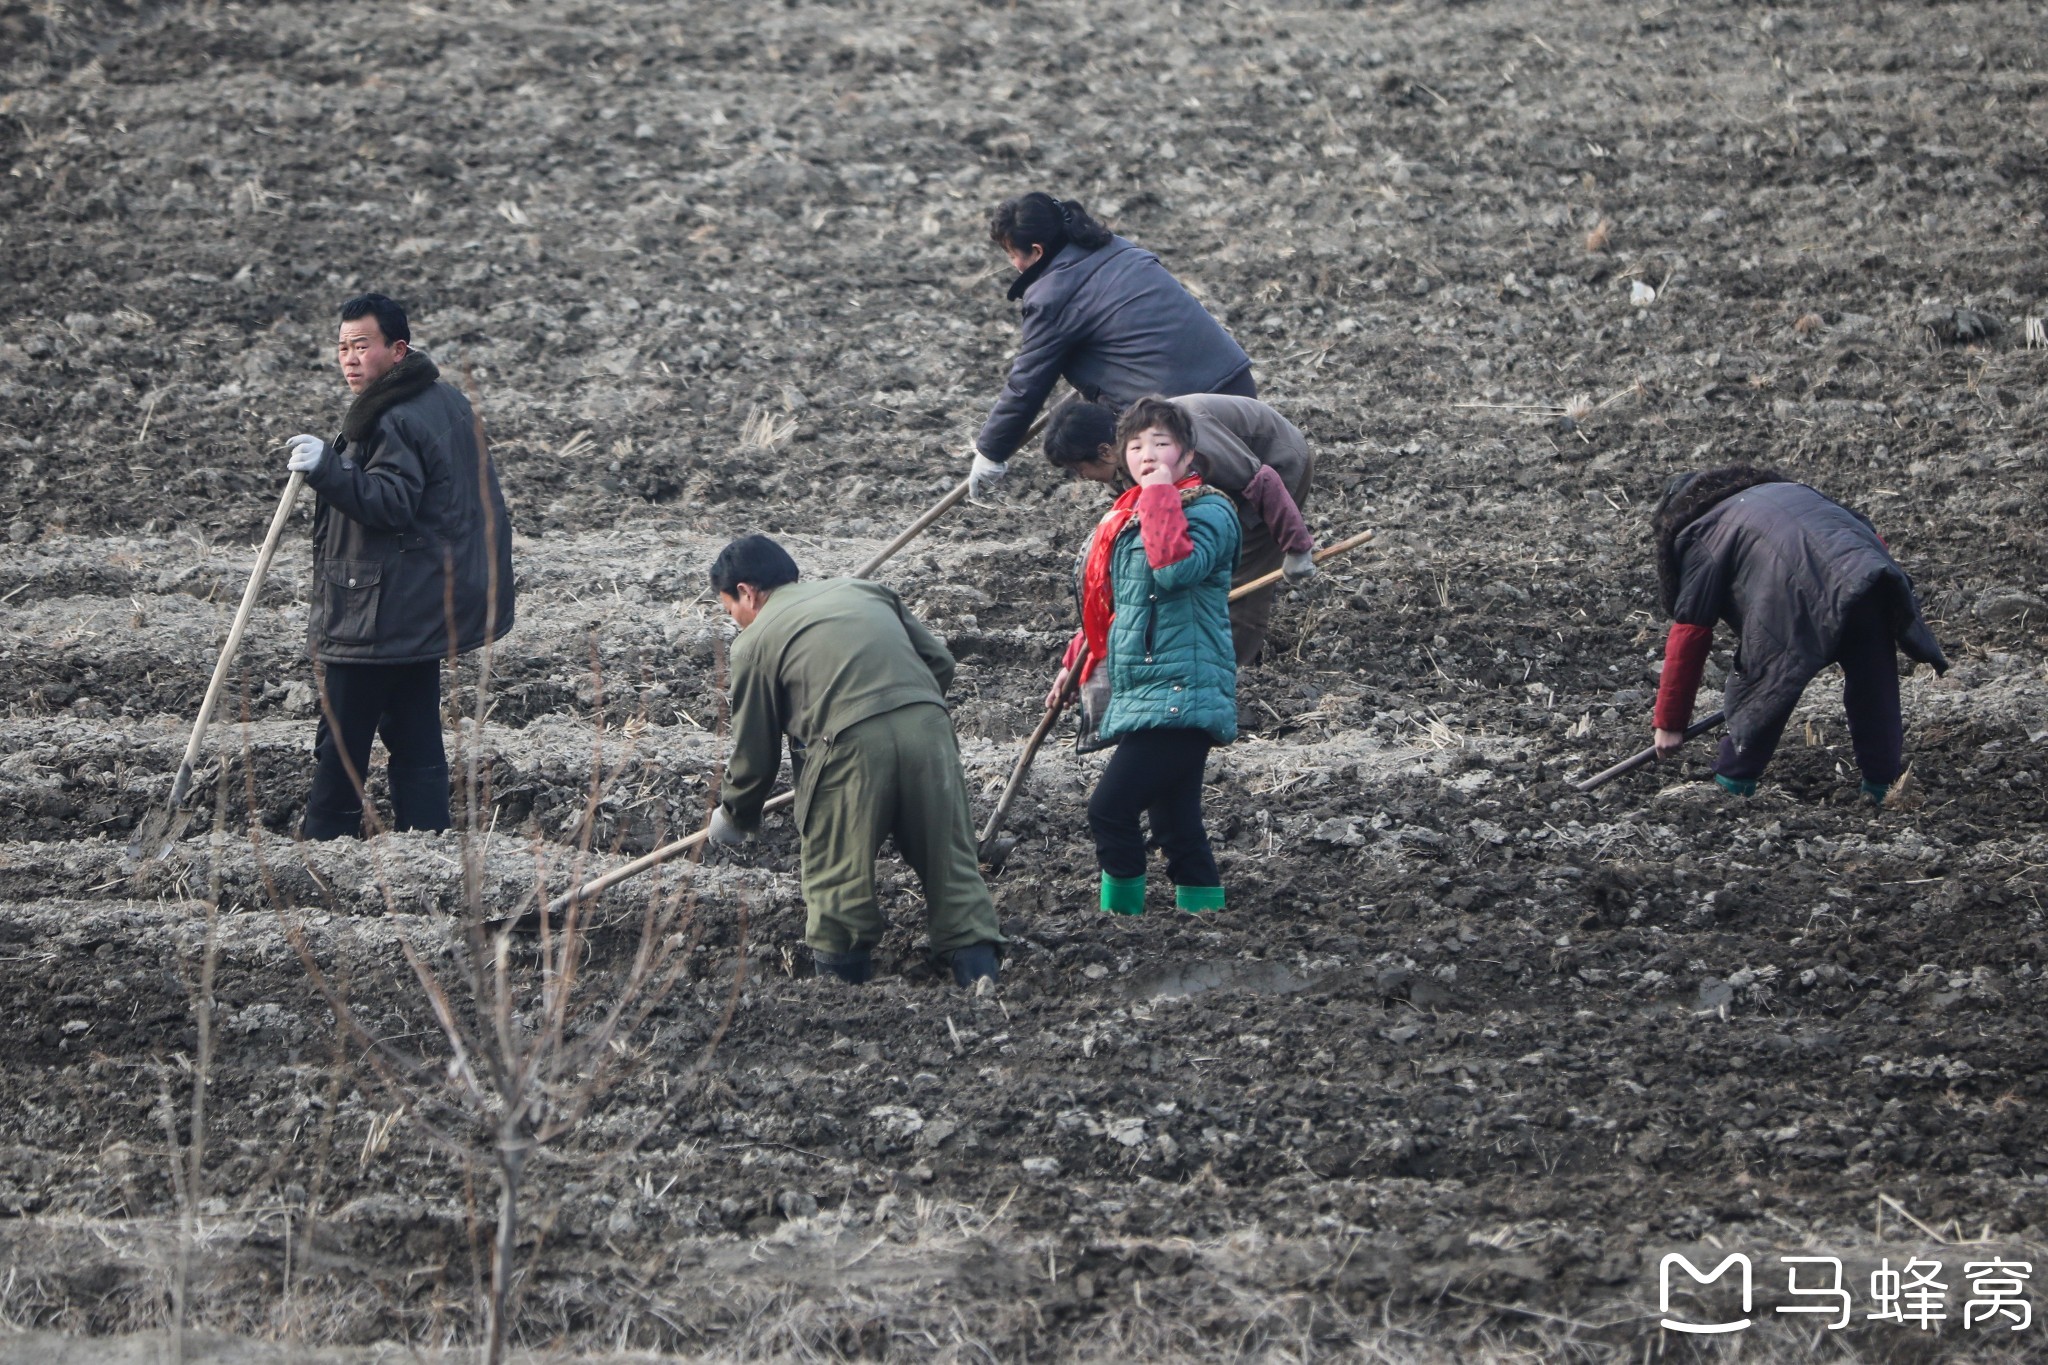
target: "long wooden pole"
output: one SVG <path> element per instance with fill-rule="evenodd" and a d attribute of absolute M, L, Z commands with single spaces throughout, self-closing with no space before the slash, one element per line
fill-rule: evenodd
<path fill-rule="evenodd" d="M 1376 532 L 1367 530 L 1316 552 L 1313 556 L 1314 562 L 1319 565 L 1326 560 L 1348 552 L 1372 541 Z M 1279 581 L 1285 574 L 1284 568 L 1271 571 L 1232 589 L 1228 598 L 1233 602 L 1247 595 Z"/>
<path fill-rule="evenodd" d="M 1574 785 L 1579 792 L 1590 792 L 1621 776 L 1647 765 L 1657 757 L 1655 744 Z M 1684 732 L 1684 737 L 1688 742 L 1724 723 L 1725 713 L 1717 711 L 1689 726 Z"/>
<path fill-rule="evenodd" d="M 172 810 L 181 806 L 188 795 L 194 767 L 199 757 L 209 720 L 218 701 L 284 529 L 307 475 L 297 470 L 291 474 L 272 519 L 206 691 L 174 782 L 169 803 Z"/>
<path fill-rule="evenodd" d="M 908 526 L 857 570 L 853 576 L 859 578 L 870 578 L 888 560 L 967 496 L 971 481 L 964 479 L 940 500 Z"/>
<path fill-rule="evenodd" d="M 911 541 L 921 534 L 953 507 L 968 496 L 971 481 L 964 479 L 933 506 L 915 520 L 855 572 L 854 577 L 869 578 L 885 563 Z M 1047 423 L 1048 415 L 1041 415 L 1028 429 L 1020 447 L 1038 435 Z"/>
<path fill-rule="evenodd" d="M 641 857 L 590 880 L 573 890 L 566 892 L 550 901 L 547 908 L 550 915 L 559 915 L 575 902 L 592 898 L 613 886 L 674 858 L 706 842 L 710 832 L 708 825 L 694 833 L 656 849 Z M 791 805 L 795 797 L 794 791 L 787 791 L 770 798 L 762 807 L 763 814 Z"/>
<path fill-rule="evenodd" d="M 992 861 L 997 835 L 1021 787 L 1036 754 L 1055 726 L 1065 706 L 1077 690 L 1076 676 L 1070 675 L 1066 680 L 1058 697 L 1046 709 L 1039 723 L 1030 736 L 977 840 L 978 856 L 983 863 Z"/>

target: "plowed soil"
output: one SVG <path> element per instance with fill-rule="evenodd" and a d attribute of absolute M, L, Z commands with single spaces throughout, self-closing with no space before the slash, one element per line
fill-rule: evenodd
<path fill-rule="evenodd" d="M 1248 347 L 1262 389 L 1317 445 L 1310 521 L 1324 541 L 1376 527 L 1378 540 L 1284 601 L 1267 659 L 1240 677 L 1244 738 L 1212 759 L 1207 803 L 1231 906 L 1207 917 L 1098 915 L 1082 803 L 1101 759 L 1049 746 L 1013 821 L 1021 842 L 993 884 L 1013 945 L 998 993 L 960 993 L 924 961 L 917 885 L 892 857 L 881 979 L 858 991 L 808 975 L 790 827 L 701 868 L 687 975 L 629 1044 L 583 1129 L 535 1163 L 519 1339 L 537 1350 L 809 1359 L 1642 1358 L 1650 1352 L 1899 1359 L 2039 1357 L 2045 1325 L 1963 1324 L 1964 1263 L 2045 1251 L 2048 574 L 2043 388 L 2044 16 L 2035 3 L 1157 5 L 865 3 L 58 4 L 0 1 L 0 674 L 0 1324 L 80 1338 L 194 1326 L 196 1354 L 472 1341 L 490 1172 L 447 1155 L 340 1037 L 289 939 L 298 931 L 379 1036 L 434 1057 L 435 1026 L 398 943 L 447 964 L 468 885 L 495 911 L 572 877 L 584 826 L 599 865 L 700 823 L 718 772 L 723 619 L 701 592 L 710 554 L 737 532 L 779 534 L 812 576 L 848 572 L 955 483 L 1017 336 L 984 215 L 1025 188 L 1071 195 L 1162 257 Z M 262 595 L 187 828 L 160 860 L 126 854 L 169 779 L 283 479 L 283 439 L 336 428 L 346 397 L 330 359 L 337 302 L 374 287 L 409 305 L 418 342 L 477 396 L 514 510 L 521 622 L 494 657 L 487 723 L 454 731 L 479 760 L 487 832 L 295 847 L 316 704 L 301 643 L 309 569 L 302 507 Z M 1737 459 L 1772 464 L 1870 513 L 1914 577 L 1955 668 L 1905 682 L 1913 788 L 1897 810 L 1861 805 L 1832 679 L 1817 680 L 1759 797 L 1734 803 L 1702 788 L 1708 745 L 1584 797 L 1570 783 L 1645 744 L 1661 643 L 1646 510 L 1669 472 Z M 1067 574 L 1101 504 L 1026 452 L 1000 506 L 961 506 L 880 571 L 962 659 L 955 713 L 979 811 L 995 800 L 1072 624 Z M 1756 1258 L 1757 1325 L 1715 1343 L 1660 1329 L 1659 1260 Z M 1874 1264 L 1943 1259 L 1949 1317 L 1926 1329 L 1865 1319 Z M 207 904 L 220 909 L 201 1189 L 174 1178 L 190 1136 Z M 1842 1257 L 1855 1323 L 1784 1316 L 1783 1254 Z M 602 901 L 589 989 L 609 989 L 631 950 L 640 885 Z M 474 659 L 451 689 L 451 717 L 477 705 Z"/>

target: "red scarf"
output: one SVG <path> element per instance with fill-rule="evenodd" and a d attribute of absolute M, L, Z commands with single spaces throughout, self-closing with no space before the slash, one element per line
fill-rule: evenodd
<path fill-rule="evenodd" d="M 1115 611 L 1111 577 L 1112 546 L 1134 516 L 1142 486 L 1136 484 L 1120 495 L 1099 522 L 1085 560 L 1082 577 L 1082 628 L 1085 644 L 1078 681 L 1086 682 L 1098 664 L 1107 657 L 1108 633 Z M 1176 482 L 1175 489 L 1184 490 L 1200 486 L 1202 479 L 1196 474 Z"/>

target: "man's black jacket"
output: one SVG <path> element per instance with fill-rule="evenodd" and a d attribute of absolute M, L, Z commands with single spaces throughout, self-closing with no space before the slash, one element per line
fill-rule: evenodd
<path fill-rule="evenodd" d="M 468 652 L 507 633 L 515 620 L 510 523 L 495 467 L 483 462 L 473 410 L 423 353 L 412 352 L 353 401 L 339 437 L 308 481 L 318 494 L 313 531 L 314 575 L 308 634 L 309 652 L 322 661 L 391 664 L 419 662 L 448 656 L 452 623 L 456 653 Z"/>

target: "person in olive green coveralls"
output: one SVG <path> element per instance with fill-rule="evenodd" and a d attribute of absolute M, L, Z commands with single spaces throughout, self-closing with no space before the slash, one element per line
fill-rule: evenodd
<path fill-rule="evenodd" d="M 856 578 L 797 583 L 798 567 L 776 541 L 753 535 L 729 543 L 711 567 L 712 587 L 742 630 L 731 651 L 732 748 L 710 838 L 735 845 L 756 827 L 779 766 L 780 740 L 787 734 L 792 752 L 808 943 L 821 970 L 857 983 L 871 976 L 869 952 L 887 927 L 875 895 L 874 860 L 882 841 L 891 834 L 925 890 L 931 948 L 963 986 L 998 973 L 999 922 L 979 869 L 961 763 L 944 693 L 956 669 L 950 654 L 887 587 Z"/>

